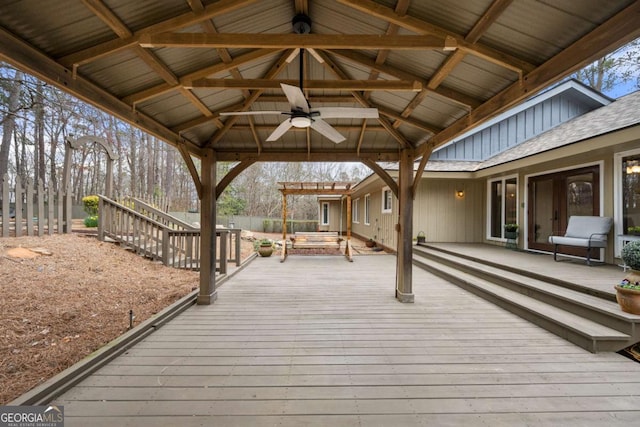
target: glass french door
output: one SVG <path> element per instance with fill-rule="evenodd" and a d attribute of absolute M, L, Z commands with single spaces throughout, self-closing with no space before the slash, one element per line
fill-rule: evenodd
<path fill-rule="evenodd" d="M 547 242 L 550 235 L 561 235 L 565 233 L 569 217 L 575 215 L 599 216 L 599 166 L 589 167 L 533 177 L 529 181 L 528 248 L 546 251 L 553 251 L 553 246 Z M 580 256 L 586 256 L 586 249 L 560 246 L 558 252 L 566 254 Z"/>

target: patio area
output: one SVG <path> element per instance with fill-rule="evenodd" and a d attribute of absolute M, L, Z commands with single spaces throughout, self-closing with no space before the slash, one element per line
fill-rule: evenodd
<path fill-rule="evenodd" d="M 239 426 L 374 425 L 556 425 L 571 426 L 632 425 L 640 415 L 640 364 L 615 353 L 592 354 L 496 306 L 418 268 L 414 268 L 415 304 L 401 304 L 394 299 L 395 256 L 357 256 L 352 264 L 337 256 L 291 257 L 283 264 L 276 258 L 258 258 L 219 289 L 219 299 L 212 306 L 194 306 L 53 402 L 65 406 L 66 426 L 159 426 L 234 425 Z M 608 269 L 583 266 L 584 278 Z M 503 250 L 503 256 L 528 256 Z M 564 269 L 574 263 L 554 263 Z"/>

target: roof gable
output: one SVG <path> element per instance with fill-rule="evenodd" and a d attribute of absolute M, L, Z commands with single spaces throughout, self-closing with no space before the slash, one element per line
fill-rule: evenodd
<path fill-rule="evenodd" d="M 574 80 L 569 80 L 528 100 L 454 140 L 432 154 L 431 160 L 456 161 L 484 161 L 505 151 L 517 146 L 581 115 L 610 103 L 610 99 Z"/>

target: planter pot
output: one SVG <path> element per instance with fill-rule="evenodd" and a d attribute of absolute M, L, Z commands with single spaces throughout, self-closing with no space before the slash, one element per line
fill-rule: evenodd
<path fill-rule="evenodd" d="M 376 242 L 374 241 L 366 241 L 365 243 L 366 247 L 371 248 L 375 247 L 376 246 Z"/>
<path fill-rule="evenodd" d="M 518 236 L 518 232 L 516 231 L 505 231 L 505 238 L 510 239 L 516 239 Z"/>
<path fill-rule="evenodd" d="M 616 298 L 622 310 L 622 311 L 633 314 L 640 314 L 640 290 L 628 289 L 617 285 L 615 286 L 616 292 Z M 632 270 L 625 277 L 629 282 L 633 283 L 640 282 L 640 271 Z"/>
<path fill-rule="evenodd" d="M 273 251 L 273 247 L 271 246 L 261 246 L 258 248 L 258 252 L 260 256 L 264 257 L 268 257 L 272 255 Z"/>

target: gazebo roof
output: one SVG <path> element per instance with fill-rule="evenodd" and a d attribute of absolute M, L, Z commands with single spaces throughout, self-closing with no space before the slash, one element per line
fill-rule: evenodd
<path fill-rule="evenodd" d="M 410 1 L 406 0 L 218 0 L 58 0 L 54 1 L 22 0 L 0 4 L 0 58 L 103 109 L 177 146 L 189 164 L 190 154 L 201 156 L 211 148 L 219 160 L 310 161 L 397 161 L 400 150 L 412 150 L 417 158 L 512 106 L 590 62 L 640 36 L 640 1 L 628 0 L 597 2 L 586 0 L 561 0 L 550 2 L 527 0 Z M 380 119 L 327 119 L 347 139 L 338 145 L 310 129 L 291 129 L 273 143 L 266 140 L 284 116 L 220 116 L 221 112 L 238 111 L 289 110 L 279 83 L 298 84 L 301 59 L 304 63 L 303 87 L 311 106 L 370 107 L 379 109 Z M 293 34 L 291 18 L 303 12 L 311 19 L 311 34 Z"/>

